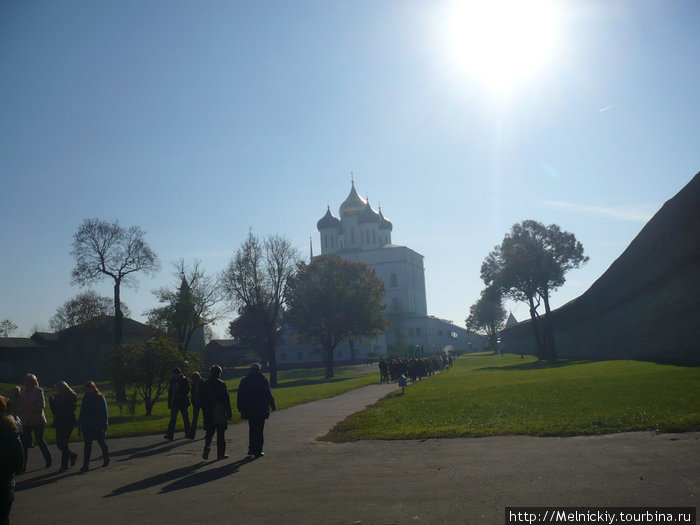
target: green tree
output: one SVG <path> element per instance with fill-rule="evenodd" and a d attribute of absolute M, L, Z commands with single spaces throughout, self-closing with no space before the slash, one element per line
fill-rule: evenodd
<path fill-rule="evenodd" d="M 52 331 L 57 332 L 98 318 L 102 318 L 115 315 L 113 300 L 109 297 L 98 295 L 94 290 L 88 290 L 75 296 L 74 298 L 67 301 L 57 308 L 56 313 L 49 321 L 49 325 Z M 129 317 L 130 312 L 126 304 L 122 301 L 120 306 L 123 316 Z"/>
<path fill-rule="evenodd" d="M 139 272 L 154 274 L 161 268 L 158 258 L 144 239 L 144 231 L 136 225 L 125 229 L 116 221 L 112 223 L 99 219 L 85 219 L 74 236 L 72 252 L 76 265 L 72 272 L 72 283 L 83 286 L 108 277 L 114 281 L 115 343 L 119 345 L 122 341 L 123 314 L 120 296 L 121 285 L 136 286 L 136 281 L 133 274 Z"/>
<path fill-rule="evenodd" d="M 188 354 L 180 351 L 177 344 L 173 339 L 165 338 L 156 338 L 146 342 L 138 341 L 133 341 L 116 347 L 106 358 L 106 366 L 112 380 L 116 383 L 124 385 L 132 385 L 137 397 L 143 401 L 146 415 L 151 415 L 153 407 L 163 394 L 167 395 L 169 381 L 172 375 L 172 368 L 179 367 L 185 372 L 201 369 L 201 362 L 196 354 Z"/>
<path fill-rule="evenodd" d="M 229 325 L 229 332 L 232 337 L 242 344 L 256 350 L 262 363 L 266 358 L 262 350 L 266 347 L 267 336 L 269 337 L 263 323 L 264 315 L 257 311 L 257 305 L 247 306 L 243 305 L 239 310 L 239 314 Z"/>
<path fill-rule="evenodd" d="M 515 300 L 528 303 L 532 322 L 533 334 L 540 359 L 556 360 L 556 351 L 551 320 L 550 294 L 565 283 L 565 274 L 570 270 L 579 267 L 589 260 L 583 253 L 583 246 L 576 239 L 573 233 L 563 231 L 556 225 L 545 226 L 537 221 L 527 220 L 513 226 L 500 245 L 495 247 L 482 263 L 481 277 L 487 286 L 500 290 L 505 295 Z M 538 308 L 543 302 L 545 309 L 545 317 L 541 320 Z"/>
<path fill-rule="evenodd" d="M 284 309 L 288 280 L 295 270 L 299 256 L 297 250 L 293 248 L 290 241 L 278 235 L 270 235 L 262 241 L 250 232 L 221 276 L 221 281 L 226 295 L 230 302 L 238 308 L 239 313 L 248 316 L 257 316 L 257 323 L 248 323 L 248 327 L 256 327 L 261 331 L 254 339 L 261 345 L 260 352 L 264 357 L 263 363 L 269 365 L 270 381 L 271 386 L 277 386 L 276 344 L 279 334 L 281 317 Z"/>
<path fill-rule="evenodd" d="M 487 338 L 489 346 L 492 350 L 497 351 L 498 332 L 503 328 L 507 313 L 503 306 L 502 298 L 498 289 L 494 288 L 487 288 L 481 291 L 480 297 L 470 308 L 469 315 L 466 319 L 466 327 L 469 332 L 485 335 Z"/>
<path fill-rule="evenodd" d="M 227 311 L 223 303 L 224 298 L 223 289 L 219 280 L 206 274 L 197 260 L 189 266 L 181 259 L 174 264 L 175 270 L 174 274 L 180 286 L 158 288 L 152 292 L 163 306 L 146 311 L 149 325 L 168 333 L 175 338 L 180 348 L 188 352 L 193 334 L 199 329 L 203 329 L 221 318 Z"/>
<path fill-rule="evenodd" d="M 288 295 L 288 321 L 294 328 L 296 335 L 320 346 L 327 379 L 334 376 L 334 351 L 340 342 L 352 338 L 371 338 L 383 333 L 388 325 L 383 303 L 385 288 L 381 280 L 376 277 L 375 273 L 364 264 L 344 260 L 334 254 L 314 258 L 309 264 L 301 262 L 295 275 L 289 280 Z"/>

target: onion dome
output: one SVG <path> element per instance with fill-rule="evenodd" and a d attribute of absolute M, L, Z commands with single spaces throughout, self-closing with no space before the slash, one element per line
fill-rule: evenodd
<path fill-rule="evenodd" d="M 317 223 L 317 229 L 320 231 L 326 229 L 335 228 L 339 230 L 341 229 L 341 224 L 339 219 L 332 215 L 330 211 L 329 205 L 326 213 Z"/>
<path fill-rule="evenodd" d="M 367 199 L 367 203 L 363 211 L 359 214 L 358 222 L 362 224 L 365 223 L 380 223 L 381 218 L 377 212 L 373 210 L 368 200 Z"/>
<path fill-rule="evenodd" d="M 358 195 L 355 189 L 353 181 L 350 193 L 346 199 L 341 205 L 339 211 L 341 219 L 350 215 L 355 215 L 363 211 L 367 203 L 367 202 Z"/>
<path fill-rule="evenodd" d="M 391 231 L 393 230 L 393 226 L 391 222 L 382 215 L 381 208 L 380 208 L 378 213 L 380 221 L 379 222 L 379 229 L 387 230 Z"/>

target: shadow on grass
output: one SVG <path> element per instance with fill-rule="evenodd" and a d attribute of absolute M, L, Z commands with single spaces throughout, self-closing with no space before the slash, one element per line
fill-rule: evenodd
<path fill-rule="evenodd" d="M 511 370 L 534 370 L 560 368 L 568 366 L 594 363 L 594 361 L 588 360 L 559 360 L 554 362 L 548 361 L 530 361 L 515 365 L 495 366 L 476 368 L 473 371 L 493 371 L 498 370 L 502 371 Z"/>
<path fill-rule="evenodd" d="M 275 389 L 287 388 L 301 386 L 307 386 L 323 384 L 339 383 L 354 379 L 357 377 L 333 377 L 335 378 L 323 379 L 307 379 L 309 380 L 300 379 L 295 381 L 291 381 L 278 384 Z"/>

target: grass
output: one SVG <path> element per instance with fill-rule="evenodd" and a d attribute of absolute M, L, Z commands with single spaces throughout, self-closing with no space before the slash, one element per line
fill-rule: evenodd
<path fill-rule="evenodd" d="M 325 379 L 325 369 L 319 368 L 288 370 L 278 372 L 278 386 L 272 390 L 278 410 L 320 399 L 332 397 L 354 389 L 378 382 L 379 374 L 374 368 L 336 367 L 334 378 Z M 165 398 L 161 398 L 153 408 L 152 415 L 146 417 L 143 403 L 137 403 L 135 416 L 128 416 L 125 407 L 121 413 L 109 385 L 99 384 L 99 388 L 107 398 L 109 413 L 109 438 L 156 434 L 162 434 L 166 431 L 170 415 Z M 234 376 L 226 380 L 229 390 L 233 412 L 232 424 L 240 421 L 240 415 L 236 409 L 236 399 L 238 384 L 245 371 L 237 370 L 224 372 L 224 376 Z M 45 414 L 49 422 L 46 427 L 45 438 L 50 443 L 55 443 L 55 432 L 52 426 L 53 417 L 47 398 L 55 393 L 53 388 L 42 385 L 46 398 Z M 9 384 L 0 384 L 0 393 L 8 397 L 14 385 Z M 73 387 L 79 395 L 79 405 L 82 398 L 82 387 Z M 179 417 L 176 431 L 183 432 L 182 421 Z M 74 432 L 72 440 L 81 440 Z M 199 426 L 201 430 L 202 419 L 200 413 Z"/>
<path fill-rule="evenodd" d="M 368 408 L 349 417 L 331 430 L 325 439 L 338 442 L 365 439 L 413 439 L 505 435 L 564 436 L 647 430 L 667 432 L 700 431 L 700 367 L 677 366 L 633 361 L 578 362 L 569 361 L 548 365 L 527 357 L 523 360 L 518 356 L 471 355 L 458 359 L 451 370 L 408 386 L 405 395 L 395 392 Z"/>

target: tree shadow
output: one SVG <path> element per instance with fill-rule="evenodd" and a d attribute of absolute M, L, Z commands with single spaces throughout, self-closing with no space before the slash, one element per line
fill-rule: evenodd
<path fill-rule="evenodd" d="M 532 361 L 521 363 L 516 365 L 496 366 L 483 367 L 474 369 L 474 371 L 494 371 L 498 370 L 502 371 L 511 370 L 534 370 L 558 368 L 575 365 L 588 364 L 595 363 L 591 360 L 560 360 L 556 361 Z"/>
<path fill-rule="evenodd" d="M 299 380 L 280 383 L 275 387 L 274 386 L 275 390 L 280 389 L 301 386 L 308 386 L 320 384 L 340 383 L 355 378 L 347 377 L 332 377 L 334 378 L 322 379 L 299 379 Z"/>
<path fill-rule="evenodd" d="M 200 472 L 196 472 L 175 481 L 161 488 L 160 493 L 164 493 L 191 488 L 206 483 L 211 482 L 238 472 L 242 466 L 256 460 L 252 457 L 247 457 L 231 463 L 224 464 L 220 467 Z"/>

